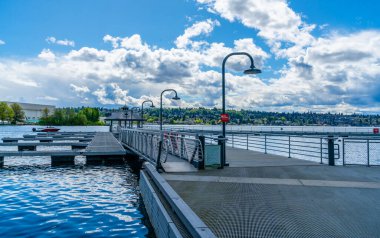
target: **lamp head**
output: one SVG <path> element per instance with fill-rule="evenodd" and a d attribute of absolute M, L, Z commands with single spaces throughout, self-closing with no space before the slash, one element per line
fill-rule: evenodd
<path fill-rule="evenodd" d="M 174 100 L 180 100 L 180 96 L 179 98 L 176 94 L 175 97 L 171 98 Z"/>
<path fill-rule="evenodd" d="M 155 106 L 153 104 L 149 107 L 154 108 L 155 108 Z"/>
<path fill-rule="evenodd" d="M 251 66 L 251 68 L 244 71 L 244 74 L 259 74 L 263 71 L 259 70 L 261 69 L 255 68 L 255 66 Z"/>

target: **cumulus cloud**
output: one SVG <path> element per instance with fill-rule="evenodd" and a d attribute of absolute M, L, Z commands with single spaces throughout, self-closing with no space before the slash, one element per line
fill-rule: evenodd
<path fill-rule="evenodd" d="M 59 45 L 68 46 L 74 47 L 75 46 L 75 42 L 67 39 L 61 40 L 55 38 L 55 37 L 49 36 L 51 37 L 47 37 L 46 40 L 49 44 L 55 44 Z"/>
<path fill-rule="evenodd" d="M 258 30 L 258 35 L 267 40 L 272 47 L 272 50 L 280 56 L 294 55 L 299 52 L 299 50 L 313 42 L 314 38 L 311 34 L 311 32 L 315 27 L 315 25 L 309 25 L 302 21 L 301 16 L 293 11 L 289 6 L 286 0 L 209 0 L 197 0 L 198 3 L 206 5 L 210 12 L 218 14 L 222 17 L 232 22 L 234 21 L 238 21 L 250 28 Z M 288 47 L 285 43 L 291 43 L 292 47 Z"/>
<path fill-rule="evenodd" d="M 194 24 L 190 27 L 185 30 L 184 34 L 180 36 L 176 39 L 175 43 L 178 48 L 184 48 L 190 45 L 197 47 L 199 47 L 199 43 L 206 43 L 204 42 L 196 42 L 197 44 L 194 43 L 191 39 L 195 37 L 199 36 L 203 34 L 207 35 L 211 33 L 213 30 L 215 26 L 220 26 L 220 25 L 219 21 L 215 20 L 207 19 L 208 20 L 198 22 Z"/>
<path fill-rule="evenodd" d="M 164 105 L 221 107 L 221 65 L 224 57 L 231 52 L 245 51 L 253 55 L 257 67 L 266 69 L 269 57 L 283 57 L 286 65 L 277 73 L 262 81 L 260 76 L 248 76 L 240 73 L 250 65 L 247 57 L 240 56 L 232 57 L 227 61 L 226 87 L 228 108 L 247 108 L 259 110 L 308 111 L 368 112 L 380 109 L 380 87 L 378 81 L 380 77 L 380 32 L 373 30 L 354 32 L 349 34 L 335 33 L 327 34 L 322 37 L 315 37 L 311 35 L 314 26 L 304 23 L 299 15 L 292 10 L 285 0 L 254 1 L 246 0 L 237 1 L 197 0 L 200 4 L 205 5 L 213 12 L 231 21 L 239 21 L 246 26 L 257 30 L 258 37 L 236 39 L 228 46 L 222 42 L 211 42 L 204 39 L 221 23 L 210 19 L 197 22 L 185 29 L 183 33 L 174 40 L 175 47 L 169 49 L 161 48 L 148 44 L 138 33 L 126 37 L 105 35 L 102 40 L 111 45 L 112 49 L 100 49 L 88 46 L 58 54 L 49 49 L 42 50 L 38 57 L 26 60 L 10 60 L 0 59 L 1 94 L 6 94 L 12 91 L 15 98 L 26 97 L 28 101 L 39 100 L 50 100 L 40 95 L 56 98 L 57 105 L 122 105 L 127 104 L 137 106 L 144 100 L 151 99 L 158 105 L 160 92 L 166 88 L 173 88 L 177 90 L 182 100 L 178 102 L 170 99 L 170 95 L 164 98 Z M 272 52 L 266 51 L 255 42 L 262 38 Z"/>
<path fill-rule="evenodd" d="M 42 59 L 43 60 L 50 61 L 54 61 L 55 59 L 55 54 L 49 49 L 43 49 L 39 55 L 38 54 L 38 58 Z"/>

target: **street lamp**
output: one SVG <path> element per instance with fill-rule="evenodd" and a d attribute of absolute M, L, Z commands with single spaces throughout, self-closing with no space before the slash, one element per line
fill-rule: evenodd
<path fill-rule="evenodd" d="M 162 131 L 163 120 L 162 119 L 162 98 L 164 93 L 170 91 L 175 93 L 175 96 L 171 99 L 176 100 L 180 100 L 180 99 L 177 94 L 177 91 L 173 89 L 164 89 L 166 90 L 162 91 L 160 98 L 160 131 Z"/>
<path fill-rule="evenodd" d="M 224 59 L 222 65 L 222 114 L 225 114 L 225 64 L 229 57 L 236 55 L 243 55 L 247 56 L 250 60 L 250 68 L 246 70 L 244 70 L 244 74 L 257 74 L 261 73 L 261 70 L 256 68 L 254 65 L 254 62 L 253 57 L 249 54 L 245 52 L 235 52 L 227 55 Z M 222 134 L 223 138 L 222 147 L 223 145 L 221 160 L 221 168 L 225 167 L 226 159 L 226 145 L 225 141 L 226 137 L 226 122 L 222 122 Z"/>
<path fill-rule="evenodd" d="M 133 107 L 130 109 L 131 113 L 130 117 L 131 119 L 131 128 L 133 128 L 133 112 L 134 110 L 138 111 L 141 109 L 138 107 Z"/>
<path fill-rule="evenodd" d="M 151 106 L 149 107 L 153 108 L 155 107 L 152 100 L 146 100 L 142 102 L 141 107 L 141 118 L 144 119 L 143 117 L 144 115 L 143 111 L 144 107 L 143 108 L 144 104 L 145 103 L 146 103 L 150 102 L 151 104 Z M 141 125 L 142 128 L 143 126 L 143 121 L 145 120 L 142 120 Z"/>

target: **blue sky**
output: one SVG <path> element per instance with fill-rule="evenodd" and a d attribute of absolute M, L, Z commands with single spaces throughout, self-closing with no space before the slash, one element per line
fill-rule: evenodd
<path fill-rule="evenodd" d="M 223 57 L 228 53 L 244 50 L 254 55 L 256 63 L 263 70 L 263 74 L 256 76 L 245 76 L 240 73 L 247 63 L 244 58 L 230 59 L 227 89 L 229 107 L 277 111 L 316 111 L 380 113 L 379 79 L 380 73 L 380 52 L 378 40 L 380 36 L 380 20 L 376 15 L 380 5 L 379 1 L 328 0 L 240 0 L 174 0 L 152 1 L 108 0 L 88 1 L 4 0 L 0 2 L 0 77 L 5 82 L 0 86 L 1 100 L 6 100 L 53 104 L 60 106 L 115 106 L 125 104 L 137 105 L 146 98 L 157 100 L 161 90 L 167 87 L 177 87 L 184 99 L 179 106 L 220 106 L 220 67 Z M 167 100 L 166 105 L 178 106 L 175 102 Z"/>

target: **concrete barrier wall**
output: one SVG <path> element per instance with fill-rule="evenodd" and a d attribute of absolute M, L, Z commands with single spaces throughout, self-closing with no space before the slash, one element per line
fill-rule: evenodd
<path fill-rule="evenodd" d="M 160 192 L 168 203 L 169 203 L 170 207 L 185 227 L 192 237 L 197 238 L 214 238 L 216 237 L 206 224 L 197 216 L 194 212 L 173 189 L 162 176 L 158 173 L 153 165 L 149 163 L 145 163 L 144 166 L 145 170 L 143 173 L 147 176 L 152 179 L 151 181 L 155 184 Z M 140 191 L 143 193 L 145 191 Z"/>
<path fill-rule="evenodd" d="M 162 204 L 159 198 L 150 184 L 149 180 L 146 173 L 141 169 L 140 176 L 140 180 L 139 184 L 140 184 L 141 195 L 143 199 L 150 221 L 154 229 L 155 233 L 158 238 L 167 238 L 182 237 L 180 233 Z"/>

